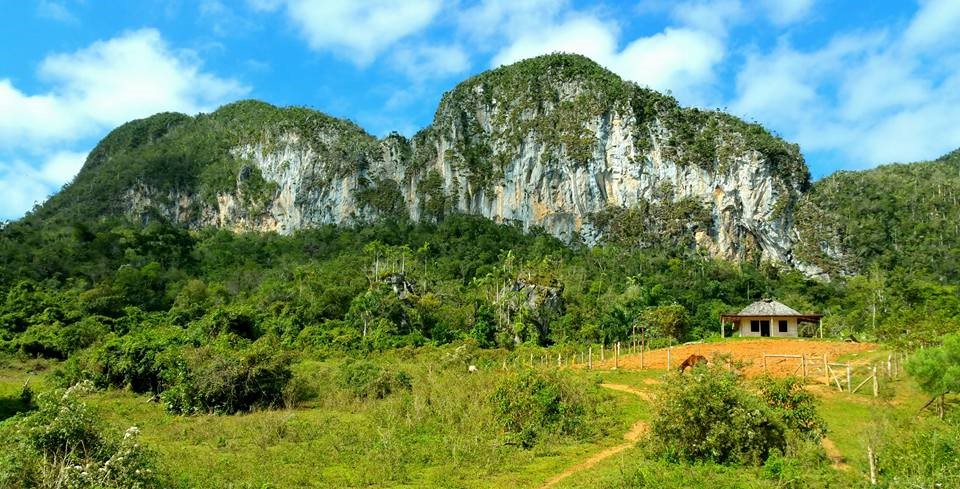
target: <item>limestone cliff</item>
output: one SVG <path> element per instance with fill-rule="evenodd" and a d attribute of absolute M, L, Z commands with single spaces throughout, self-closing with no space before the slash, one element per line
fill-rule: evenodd
<path fill-rule="evenodd" d="M 763 129 L 720 112 L 680 108 L 674 99 L 625 81 L 581 56 L 549 55 L 489 71 L 461 83 L 443 97 L 432 124 L 409 140 L 395 134 L 379 141 L 356 126 L 307 109 L 280 109 L 258 102 L 238 102 L 209 115 L 149 124 L 151 138 L 136 138 L 137 125 L 110 137 L 92 154 L 83 172 L 121 165 L 145 164 L 143 172 L 116 179 L 120 200 L 97 207 L 99 213 L 118 210 L 142 220 L 158 215 L 196 228 L 207 226 L 286 233 L 327 223 L 350 224 L 389 216 L 433 221 L 453 212 L 478 214 L 497 221 L 518 221 L 526 228 L 539 227 L 563 239 L 596 243 L 610 234 L 610 210 L 655 204 L 657 209 L 692 208 L 701 219 L 681 219 L 676 231 L 715 256 L 738 260 L 757 254 L 767 259 L 793 264 L 793 211 L 810 179 L 798 147 L 776 138 Z M 622 224 L 621 233 L 667 218 L 649 213 L 635 226 Z M 82 172 L 74 186 L 93 188 Z M 171 179 L 158 171 L 193 173 Z M 637 241 L 641 244 L 656 238 L 658 230 Z"/>

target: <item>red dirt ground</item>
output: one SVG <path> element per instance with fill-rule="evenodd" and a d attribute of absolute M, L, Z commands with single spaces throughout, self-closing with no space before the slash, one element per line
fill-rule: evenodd
<path fill-rule="evenodd" d="M 699 354 L 712 361 L 714 354 L 721 353 L 731 354 L 734 359 L 745 363 L 745 373 L 750 376 L 763 374 L 763 354 L 807 355 L 808 363 L 812 371 L 815 359 L 821 365 L 825 354 L 828 362 L 836 362 L 841 355 L 878 349 L 879 345 L 871 343 L 854 343 L 803 339 L 765 338 L 763 339 L 737 340 L 712 343 L 681 345 L 671 348 L 670 355 L 670 365 L 675 368 L 690 355 Z M 773 375 L 790 375 L 797 371 L 801 364 L 799 358 L 767 358 L 767 371 Z M 643 369 L 666 369 L 667 349 L 660 349 L 643 353 Z M 622 346 L 619 368 L 636 370 L 641 368 L 641 357 L 640 353 L 628 354 L 626 347 Z M 600 363 L 595 356 L 594 368 L 609 369 L 614 368 L 614 360 L 610 350 L 607 350 L 606 361 Z"/>

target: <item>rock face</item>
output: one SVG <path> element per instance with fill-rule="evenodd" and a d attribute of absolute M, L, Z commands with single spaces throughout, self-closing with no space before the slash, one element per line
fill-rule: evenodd
<path fill-rule="evenodd" d="M 606 228 L 597 224 L 598 213 L 652 202 L 666 209 L 679 203 L 699 209 L 707 218 L 680 226 L 698 246 L 717 257 L 740 259 L 756 256 L 793 265 L 793 210 L 810 181 L 800 150 L 760 128 L 719 112 L 680 108 L 674 99 L 624 81 L 583 57 L 552 54 L 490 71 L 465 81 L 444 96 L 432 124 L 409 140 L 396 134 L 380 140 L 343 121 L 296 112 L 298 124 L 279 123 L 288 110 L 244 101 L 205 117 L 226 127 L 250 113 L 272 114 L 264 125 L 255 117 L 225 138 L 228 157 L 238 168 L 227 183 L 216 188 L 204 182 L 169 187 L 139 180 L 125 190 L 120 206 L 125 213 L 137 217 L 157 214 L 192 227 L 215 226 L 238 230 L 287 232 L 328 223 L 350 224 L 389 216 L 434 221 L 455 212 L 481 215 L 499 222 L 517 221 L 527 228 L 539 227 L 560 238 L 593 244 L 605 239 Z M 178 137 L 175 128 L 166 139 Z"/>

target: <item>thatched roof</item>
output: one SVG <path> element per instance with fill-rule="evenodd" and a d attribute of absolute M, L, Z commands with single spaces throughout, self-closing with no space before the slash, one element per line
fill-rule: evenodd
<path fill-rule="evenodd" d="M 753 303 L 743 309 L 739 314 L 741 316 L 799 316 L 803 314 L 777 301 L 770 299 L 764 299 Z"/>

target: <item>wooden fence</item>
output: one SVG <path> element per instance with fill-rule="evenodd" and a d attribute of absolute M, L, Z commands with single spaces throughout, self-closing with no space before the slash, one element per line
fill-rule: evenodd
<path fill-rule="evenodd" d="M 796 362 L 792 371 L 788 369 L 788 373 L 802 378 L 806 382 L 815 382 L 835 387 L 841 392 L 856 393 L 869 384 L 874 398 L 879 396 L 881 383 L 901 378 L 907 357 L 905 353 L 889 353 L 886 360 L 876 360 L 867 364 L 859 364 L 830 362 L 826 355 L 794 354 L 776 354 L 764 353 L 762 357 L 763 369 L 766 373 L 774 360 L 779 367 L 785 361 Z M 509 364 L 517 365 L 524 363 L 532 367 L 539 366 L 551 368 L 576 367 L 592 369 L 607 362 L 608 357 L 612 357 L 612 369 L 620 369 L 622 345 L 619 341 L 611 345 L 592 345 L 584 349 L 568 349 L 556 353 L 555 362 L 551 353 L 546 352 L 530 353 L 528 358 L 515 357 L 503 360 L 502 367 L 507 370 Z M 627 347 L 627 352 L 639 354 L 639 369 L 645 369 L 644 354 L 647 351 L 642 344 L 631 342 Z M 674 367 L 672 360 L 672 346 L 667 346 L 666 351 L 665 371 Z"/>
<path fill-rule="evenodd" d="M 893 380 L 899 378 L 902 373 L 902 366 L 906 360 L 906 354 L 900 353 L 892 353 L 888 354 L 886 361 L 875 361 L 869 364 L 858 364 L 829 362 L 826 355 L 815 356 L 811 355 L 768 354 L 763 353 L 763 370 L 767 372 L 769 359 L 797 359 L 797 367 L 791 374 L 801 377 L 806 381 L 810 380 L 819 381 L 826 385 L 835 385 L 839 392 L 856 393 L 870 381 L 874 398 L 879 395 L 880 380 Z"/>

